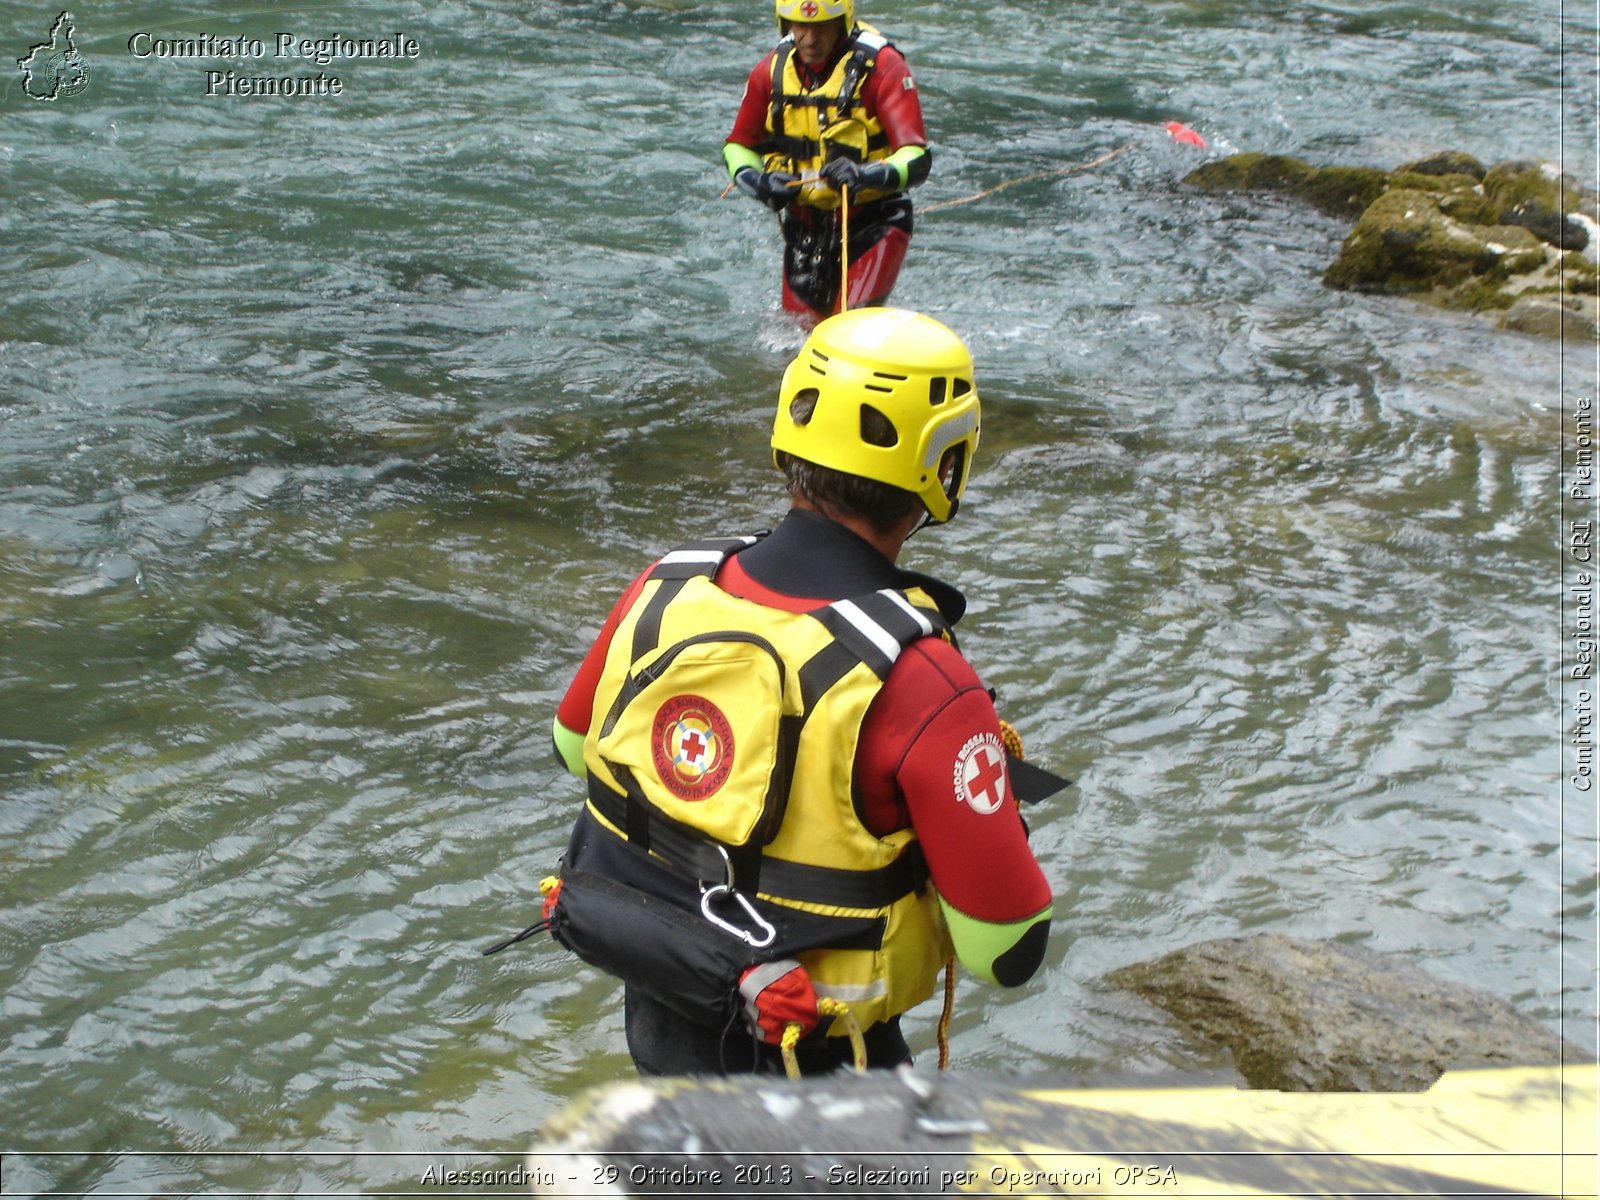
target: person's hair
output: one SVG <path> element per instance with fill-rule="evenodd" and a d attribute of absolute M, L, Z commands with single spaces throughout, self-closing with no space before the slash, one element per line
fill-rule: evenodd
<path fill-rule="evenodd" d="M 800 496 L 820 508 L 865 519 L 879 532 L 887 532 L 907 517 L 923 509 L 922 501 L 915 493 L 875 480 L 830 468 L 784 453 L 779 458 L 792 495 Z M 861 416 L 862 441 L 876 445 L 894 445 L 898 436 L 888 418 L 870 406 L 863 406 Z M 816 389 L 806 389 L 797 394 L 790 404 L 790 415 L 797 425 L 808 424 L 818 399 Z"/>

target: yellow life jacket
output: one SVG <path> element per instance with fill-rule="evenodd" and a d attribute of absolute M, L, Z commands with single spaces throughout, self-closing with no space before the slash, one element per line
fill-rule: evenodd
<path fill-rule="evenodd" d="M 902 648 L 921 637 L 944 633 L 949 627 L 925 592 L 888 589 L 800 614 L 771 608 L 723 592 L 711 580 L 726 555 L 755 539 L 694 543 L 664 556 L 615 630 L 596 693 L 595 720 L 585 740 L 590 815 L 605 830 L 698 881 L 702 894 L 724 887 L 757 903 L 721 909 L 732 925 L 784 930 L 770 957 L 797 957 L 807 968 L 819 996 L 843 1000 L 863 1028 L 899 1014 L 929 997 L 952 946 L 914 834 L 909 828 L 878 838 L 863 825 L 853 802 L 852 773 L 863 718 Z"/>
<path fill-rule="evenodd" d="M 756 148 L 764 154 L 764 170 L 788 172 L 812 180 L 827 161 L 843 156 L 857 162 L 880 161 L 892 152 L 878 118 L 863 109 L 859 97 L 881 51 L 890 44 L 874 27 L 858 23 L 844 52 L 826 79 L 809 89 L 802 81 L 795 58 L 793 38 L 787 36 L 777 45 L 772 62 L 772 98 L 766 124 L 769 138 Z M 799 188 L 798 203 L 821 209 L 838 208 L 840 194 L 824 183 L 808 183 Z M 864 203 L 884 198 L 892 191 L 864 190 L 852 194 L 853 202 Z"/>

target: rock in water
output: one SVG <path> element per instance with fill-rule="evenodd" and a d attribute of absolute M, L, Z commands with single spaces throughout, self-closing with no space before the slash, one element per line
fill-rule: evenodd
<path fill-rule="evenodd" d="M 1107 974 L 1106 983 L 1133 992 L 1162 1009 L 1198 1037 L 1228 1047 L 1249 1087 L 1299 1091 L 1420 1091 L 1429 1088 L 1447 1068 L 1588 1061 L 1594 1058 L 1492 995 L 1443 980 L 1405 962 L 1353 945 L 1266 934 L 1209 941 Z"/>
<path fill-rule="evenodd" d="M 1186 184 L 1207 191 L 1280 193 L 1292 196 L 1330 215 L 1355 219 L 1355 224 L 1322 278 L 1327 286 L 1341 290 L 1404 296 L 1451 310 L 1498 314 L 1502 327 L 1545 336 L 1592 339 L 1600 334 L 1600 249 L 1594 245 L 1594 231 L 1600 230 L 1600 197 L 1548 163 L 1508 162 L 1489 168 L 1462 152 L 1445 152 L 1407 163 L 1387 172 L 1365 167 L 1319 167 L 1282 155 L 1237 154 L 1202 165 L 1186 177 Z"/>

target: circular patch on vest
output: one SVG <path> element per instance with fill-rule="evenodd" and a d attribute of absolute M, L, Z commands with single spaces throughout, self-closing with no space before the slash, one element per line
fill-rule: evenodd
<path fill-rule="evenodd" d="M 953 784 L 956 798 L 977 812 L 986 815 L 997 811 L 1005 799 L 1007 784 L 1004 749 L 997 734 L 985 733 L 969 738 L 958 754 L 953 773 Z"/>
<path fill-rule="evenodd" d="M 703 800 L 715 792 L 726 782 L 733 765 L 734 743 L 731 727 L 726 717 L 714 704 L 700 696 L 682 695 L 668 700 L 658 708 L 653 721 L 653 759 L 658 776 L 666 787 L 680 799 L 694 801 Z"/>

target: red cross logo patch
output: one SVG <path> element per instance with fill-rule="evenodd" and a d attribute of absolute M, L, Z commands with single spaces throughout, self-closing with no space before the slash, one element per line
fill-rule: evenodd
<path fill-rule="evenodd" d="M 818 6 L 815 0 L 806 0 L 800 7 L 801 14 L 808 20 L 814 19 L 817 15 L 818 11 Z"/>
<path fill-rule="evenodd" d="M 956 799 L 979 813 L 987 815 L 997 811 L 1006 798 L 1007 780 L 1004 749 L 997 734 L 985 733 L 969 738 L 957 756 L 953 773 L 953 784 Z"/>
<path fill-rule="evenodd" d="M 731 725 L 717 706 L 702 697 L 681 694 L 667 701 L 658 708 L 653 721 L 653 762 L 661 782 L 679 799 L 694 801 L 704 800 L 718 790 L 726 781 L 732 771 L 734 747 Z"/>

